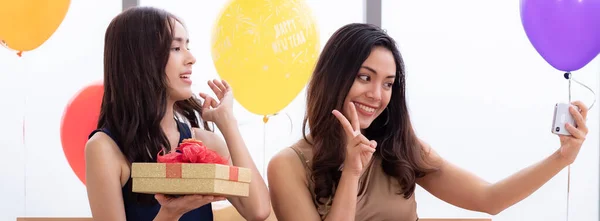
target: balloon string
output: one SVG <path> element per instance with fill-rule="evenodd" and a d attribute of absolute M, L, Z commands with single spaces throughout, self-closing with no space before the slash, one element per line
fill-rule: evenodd
<path fill-rule="evenodd" d="M 270 118 L 271 117 L 276 116 L 282 114 L 280 113 L 274 113 L 276 114 L 268 115 L 263 115 L 263 121 L 265 125 L 267 125 L 266 124 Z M 286 115 L 290 123 L 290 130 L 288 135 L 291 135 L 293 132 L 293 122 L 290 115 L 287 113 L 282 113 Z"/>
<path fill-rule="evenodd" d="M 263 172 L 263 176 L 266 176 L 266 166 L 268 163 L 266 159 L 266 127 L 266 123 L 264 123 L 263 126 Z"/>
<path fill-rule="evenodd" d="M 573 78 L 571 72 L 568 72 L 564 74 L 564 78 L 568 79 L 568 93 L 569 105 L 572 101 L 572 88 L 571 86 L 573 81 L 588 89 L 594 96 L 594 100 L 588 109 L 588 110 L 592 109 L 596 101 L 596 95 L 594 91 L 589 87 Z M 567 218 L 566 216 L 567 221 L 568 221 L 569 217 L 570 189 L 571 168 L 571 165 L 568 165 L 567 190 L 567 201 L 566 210 Z"/>
<path fill-rule="evenodd" d="M 24 197 L 26 200 L 27 194 L 27 177 L 28 177 L 27 173 L 28 155 L 29 157 L 26 139 L 26 134 L 27 124 L 26 126 L 27 120 L 26 122 L 27 111 L 24 111 L 23 115 L 22 124 L 23 122 L 22 129 L 23 154 L 23 158 L 24 166 L 23 164 L 24 177 L 23 181 L 24 185 L 23 191 L 24 195 Z M 25 88 L 26 92 L 24 93 L 23 106 L 23 110 L 28 110 L 28 97 L 30 93 L 29 92 L 29 84 L 25 84 L 28 86 Z M 24 213 L 26 217 L 28 214 L 27 209 L 27 205 L 26 201 L 25 199 L 24 205 Z M 29 78 L 30 74 L 24 74 L 25 82 L 29 82 Z M 27 68 L 28 66 L 27 60 L 23 60 L 22 62 L 24 65 L 20 67 L 24 67 Z"/>
<path fill-rule="evenodd" d="M 570 185 L 571 169 L 571 165 L 568 165 L 568 171 L 567 190 L 566 215 L 566 220 L 568 221 L 569 219 L 569 211 L 570 193 Z M 568 72 L 569 78 L 568 85 L 569 103 L 569 105 L 572 101 L 571 96 L 571 85 L 572 79 L 571 74 L 572 73 Z"/>
<path fill-rule="evenodd" d="M 571 96 L 571 90 L 572 74 L 569 72 L 567 72 L 568 78 L 568 95 L 569 103 L 573 102 L 572 101 Z"/>
<path fill-rule="evenodd" d="M 266 159 L 267 143 L 266 137 L 267 135 L 267 131 L 266 127 L 267 123 L 268 122 L 270 117 L 276 116 L 282 113 L 274 113 L 276 114 L 268 115 L 263 115 L 263 174 L 267 173 L 266 172 L 266 167 L 268 163 Z M 293 122 L 290 115 L 288 113 L 284 113 L 287 117 L 290 123 L 290 129 L 289 134 L 290 136 L 293 132 Z"/>
<path fill-rule="evenodd" d="M 571 96 L 571 81 L 575 82 L 589 90 L 594 96 L 594 99 L 592 103 L 588 108 L 588 110 L 591 110 L 594 106 L 596 102 L 596 95 L 594 91 L 588 86 L 573 78 L 571 73 L 569 72 L 568 72 L 564 74 L 564 77 L 569 80 L 569 103 L 572 101 Z"/>

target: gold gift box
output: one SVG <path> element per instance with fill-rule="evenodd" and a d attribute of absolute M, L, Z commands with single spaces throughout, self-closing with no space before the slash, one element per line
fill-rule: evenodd
<path fill-rule="evenodd" d="M 158 193 L 165 194 L 179 195 L 194 194 L 247 197 L 249 194 L 249 184 L 251 180 L 251 171 L 247 168 L 218 164 L 192 163 L 133 163 L 131 176 L 132 178 L 132 191 L 137 193 L 154 194 Z"/>

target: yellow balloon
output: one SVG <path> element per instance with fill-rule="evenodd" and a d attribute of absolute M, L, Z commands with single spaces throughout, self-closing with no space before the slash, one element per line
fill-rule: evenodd
<path fill-rule="evenodd" d="M 51 37 L 62 22 L 68 10 L 70 4 L 70 0 L 0 0 L 0 40 L 9 48 L 19 51 L 30 51 L 38 47 Z"/>
<path fill-rule="evenodd" d="M 311 10 L 303 0 L 233 0 L 228 2 L 226 6 L 217 19 L 212 34 L 212 58 L 218 74 L 231 85 L 235 98 L 244 108 L 253 113 L 261 115 L 267 115 L 276 113 L 288 105 L 304 87 L 311 75 L 320 50 L 318 29 Z"/>

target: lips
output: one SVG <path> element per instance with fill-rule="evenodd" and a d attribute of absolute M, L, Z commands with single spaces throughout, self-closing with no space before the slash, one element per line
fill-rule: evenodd
<path fill-rule="evenodd" d="M 187 72 L 185 72 L 181 74 L 180 73 L 180 78 L 185 78 L 189 79 L 191 76 L 191 71 Z"/>
<path fill-rule="evenodd" d="M 362 111 L 367 113 L 370 114 L 375 113 L 375 111 L 379 108 L 372 106 L 356 102 L 354 102 L 355 106 Z"/>
<path fill-rule="evenodd" d="M 181 79 L 188 84 L 192 84 L 191 75 L 191 71 L 187 71 L 189 72 L 185 72 L 181 74 L 180 75 L 180 79 Z"/>

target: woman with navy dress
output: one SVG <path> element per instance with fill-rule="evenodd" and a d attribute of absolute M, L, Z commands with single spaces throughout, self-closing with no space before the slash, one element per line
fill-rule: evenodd
<path fill-rule="evenodd" d="M 194 221 L 213 220 L 211 202 L 226 199 L 218 196 L 190 195 L 175 197 L 158 194 L 140 194 L 131 192 L 131 163 L 136 162 L 156 162 L 156 156 L 160 151 L 171 152 L 186 138 L 198 139 L 227 159 L 231 165 L 249 168 L 253 171 L 249 197 L 231 197 L 227 199 L 246 220 L 264 220 L 269 216 L 271 208 L 268 190 L 254 163 L 242 138 L 232 111 L 233 97 L 231 88 L 225 81 L 213 80 L 207 83 L 216 95 L 216 99 L 203 93 L 199 94 L 203 102 L 196 98 L 191 89 L 192 66 L 196 61 L 188 47 L 189 40 L 187 31 L 180 19 L 163 10 L 151 7 L 134 7 L 123 12 L 113 19 L 106 30 L 104 46 L 104 93 L 97 130 L 91 133 L 85 148 L 86 172 L 86 186 L 93 219 L 97 221 L 150 220 L 177 220 Z M 208 128 L 207 122 L 213 122 L 223 134 L 224 140 Z"/>

